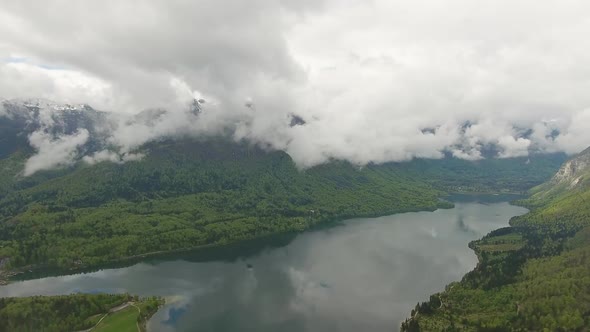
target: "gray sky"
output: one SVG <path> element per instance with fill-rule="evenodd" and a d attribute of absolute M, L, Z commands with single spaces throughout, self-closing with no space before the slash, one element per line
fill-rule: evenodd
<path fill-rule="evenodd" d="M 122 118 L 148 108 L 162 107 L 171 111 L 153 123 L 121 123 L 110 137 L 122 154 L 153 138 L 178 133 L 199 135 L 213 134 L 229 126 L 235 130 L 235 136 L 288 152 L 301 167 L 311 166 L 333 158 L 359 163 L 407 160 L 413 157 L 437 158 L 446 150 L 461 158 L 477 159 L 482 145 L 495 144 L 500 150 L 498 157 L 522 156 L 532 151 L 576 153 L 590 144 L 590 5 L 587 1 L 561 0 L 478 0 L 423 1 L 371 0 L 277 1 L 273 0 L 125 1 L 64 1 L 0 0 L 0 95 L 4 98 L 40 97 L 62 102 L 84 102 Z M 32 136 L 32 144 L 51 152 L 53 143 L 74 147 L 88 135 L 82 131 L 75 136 L 44 140 L 42 135 Z M 205 110 L 197 124 L 181 109 L 193 97 L 206 99 Z M 290 127 L 288 114 L 295 113 L 306 119 L 307 125 Z M 104 159 L 122 160 L 105 152 Z"/>

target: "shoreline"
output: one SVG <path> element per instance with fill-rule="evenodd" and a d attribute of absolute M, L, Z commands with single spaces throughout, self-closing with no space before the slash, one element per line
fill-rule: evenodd
<path fill-rule="evenodd" d="M 385 216 L 417 212 L 433 212 L 439 209 L 450 209 L 454 207 L 454 203 L 443 199 L 448 196 L 440 196 L 441 199 L 436 206 L 410 209 L 386 211 L 382 213 L 362 214 L 349 216 L 345 215 L 332 219 L 320 220 L 301 230 L 268 233 L 242 239 L 227 243 L 215 243 L 205 244 L 193 247 L 156 251 L 124 257 L 112 260 L 94 266 L 86 266 L 82 265 L 77 267 L 63 268 L 49 266 L 41 264 L 35 266 L 31 265 L 9 270 L 0 270 L 0 287 L 8 285 L 14 282 L 39 279 L 47 277 L 55 277 L 96 272 L 105 269 L 124 268 L 147 260 L 164 258 L 170 255 L 175 256 L 186 254 L 205 254 L 217 251 L 223 254 L 223 251 L 249 245 L 253 242 L 265 241 L 260 248 L 254 248 L 261 250 L 267 247 L 268 241 L 272 243 L 275 240 L 280 240 L 284 238 L 293 238 L 300 234 L 311 231 L 328 227 L 332 227 L 343 221 L 352 219 L 363 218 L 377 218 Z M 25 277 L 29 275 L 43 275 L 41 276 Z M 26 276 L 23 278 L 14 278 L 18 276 Z"/>
<path fill-rule="evenodd" d="M 444 218 L 445 222 L 440 226 L 445 225 L 445 230 L 448 226 L 450 230 L 457 231 L 463 240 L 461 244 L 452 246 L 452 252 L 461 252 L 461 255 L 469 258 L 470 264 L 464 267 L 465 270 L 454 278 L 446 279 L 446 282 L 438 283 L 438 287 L 434 288 L 433 293 L 437 291 L 443 290 L 445 286 L 455 281 L 460 279 L 462 275 L 472 269 L 477 265 L 478 261 L 473 251 L 468 249 L 469 248 L 468 243 L 473 240 L 477 240 L 490 231 L 500 228 L 508 227 L 508 221 L 511 217 L 525 213 L 527 210 L 514 207 L 509 208 L 512 204 L 509 205 L 510 196 L 503 196 L 503 201 L 499 202 L 498 199 L 493 196 L 475 198 L 463 197 L 460 196 L 456 197 L 452 197 L 456 207 L 455 210 L 437 209 L 435 213 L 426 212 L 404 213 L 397 213 L 393 215 L 394 219 L 400 222 L 397 227 L 393 229 L 397 235 L 394 238 L 398 238 L 400 233 L 403 233 L 404 225 L 403 221 L 410 222 L 406 224 L 410 228 L 413 224 L 420 235 L 424 235 L 422 222 L 416 224 L 410 221 L 419 221 L 423 219 L 427 219 L 431 221 L 425 225 L 430 225 L 437 227 L 439 221 L 439 215 L 448 216 L 448 224 L 446 217 Z M 480 236 L 476 236 L 464 234 L 467 233 L 457 222 L 458 211 L 463 211 L 461 207 L 465 204 L 472 206 L 479 206 L 479 208 L 474 207 L 467 210 L 470 214 L 476 217 L 469 219 L 471 222 L 475 222 L 479 219 L 484 220 L 488 217 L 495 222 L 478 231 Z M 320 234 L 308 233 L 302 236 L 310 236 L 314 239 L 321 239 L 324 233 L 329 234 L 333 233 L 329 227 L 335 227 L 339 229 L 349 227 L 346 225 L 350 225 L 350 221 L 354 221 L 354 218 L 340 222 L 328 224 L 321 224 L 313 228 L 329 228 L 326 230 L 315 231 Z M 8 291 L 7 296 L 10 292 L 15 296 L 24 296 L 27 294 L 32 295 L 38 292 L 45 292 L 43 285 L 46 284 L 42 281 L 39 283 L 34 283 L 36 291 L 32 290 L 27 290 L 27 283 L 17 284 L 10 287 L 16 290 L 21 288 L 21 291 L 12 292 L 12 290 Z M 138 278 L 140 273 L 141 275 L 143 269 L 155 265 L 169 266 L 163 263 L 169 261 L 167 259 L 161 261 L 147 262 L 131 269 Z M 237 259 L 225 262 L 237 265 L 237 268 L 246 269 L 250 254 Z M 173 257 L 173 261 L 169 262 L 179 266 L 188 265 L 196 261 L 187 260 L 182 257 Z M 118 270 L 111 270 L 112 272 L 104 271 L 105 275 L 110 275 L 112 280 L 107 284 L 109 285 L 117 283 L 119 272 Z M 400 322 L 407 317 L 407 310 L 399 310 L 396 314 L 396 319 L 392 322 Z M 93 282 L 85 284 L 80 281 L 80 285 L 84 284 L 83 289 L 92 289 L 92 287 L 108 287 L 106 286 L 94 286 Z M 374 219 L 366 219 L 365 226 L 359 226 L 363 229 L 367 227 L 372 230 L 374 226 L 370 226 Z M 500 210 L 496 210 L 491 207 L 488 208 L 477 204 L 487 205 L 487 200 L 490 200 L 490 204 L 500 208 Z M 148 289 L 140 291 L 142 295 L 149 295 L 151 291 Z M 94 275 L 92 273 L 91 275 L 85 276 L 80 275 L 80 278 L 88 278 L 92 279 Z M 164 275 L 162 275 L 158 278 L 163 282 L 168 278 Z M 426 293 L 413 298 L 420 299 L 424 296 L 431 295 Z M 347 232 L 352 234 L 356 234 L 355 227 Z M 497 217 L 498 215 L 495 211 L 499 213 L 502 211 L 506 211 L 508 213 L 501 213 L 501 217 Z M 52 278 L 48 278 L 48 284 L 53 284 Z M 322 243 L 317 243 L 317 249 L 321 248 Z M 160 312 L 156 317 L 160 317 L 165 310 Z M 301 232 L 290 234 L 294 236 L 301 234 Z M 267 250 L 272 252 L 276 248 L 268 248 Z M 443 245 L 447 241 L 441 238 L 443 242 L 439 244 Z M 428 235 L 427 238 L 419 237 L 425 241 L 429 239 Z M 163 292 L 158 291 L 158 293 L 167 294 L 167 292 Z M 481 212 L 476 212 L 482 209 L 486 209 Z M 336 233 L 340 233 L 341 231 L 337 229 Z M 501 203 L 500 206 L 494 203 Z M 441 234 L 446 234 L 441 230 Z M 219 264 L 224 264 L 221 260 Z M 64 290 L 67 290 L 67 286 L 65 286 Z M 305 241 L 296 243 L 305 243 Z M 360 224 L 354 223 L 355 226 Z M 102 275 L 103 271 L 98 274 Z M 166 267 L 165 269 L 161 271 L 166 271 Z M 65 280 L 67 283 L 67 276 Z M 383 223 L 377 223 L 380 225 Z M 124 269 L 120 271 L 126 271 Z M 459 232 L 461 230 L 464 232 Z"/>
<path fill-rule="evenodd" d="M 482 262 L 481 250 L 477 248 L 477 243 L 483 240 L 491 234 L 500 230 L 507 229 L 515 229 L 518 227 L 512 225 L 512 220 L 517 217 L 530 213 L 530 208 L 522 204 L 517 204 L 520 200 L 507 201 L 511 205 L 525 208 L 527 211 L 521 215 L 517 215 L 513 216 L 508 219 L 508 225 L 506 226 L 495 229 L 489 232 L 485 235 L 468 243 L 468 247 L 477 258 L 477 262 L 475 266 L 464 274 L 459 280 L 453 281 L 445 285 L 443 290 L 439 292 L 433 293 L 430 295 L 430 299 L 436 297 L 440 302 L 440 309 L 445 305 L 441 295 L 451 291 L 455 285 L 459 284 L 469 274 L 477 270 Z M 408 330 L 413 322 L 418 322 L 414 319 L 417 319 L 420 311 L 412 309 L 406 319 L 401 322 L 400 331 L 412 331 Z M 508 195 L 514 195 L 527 196 L 523 194 L 516 194 L 505 194 Z M 418 307 L 421 303 L 423 304 L 428 302 L 418 302 Z"/>
<path fill-rule="evenodd" d="M 441 209 L 450 209 L 454 207 L 454 202 L 447 199 L 455 195 L 463 196 L 526 196 L 522 193 L 497 191 L 493 192 L 453 191 L 439 196 L 439 201 L 436 206 L 386 211 L 382 213 L 378 213 L 351 215 L 344 215 L 325 220 L 320 220 L 301 230 L 267 233 L 241 239 L 226 243 L 210 243 L 191 247 L 156 251 L 113 259 L 99 264 L 87 266 L 83 265 L 63 268 L 41 264 L 35 266 L 31 265 L 8 270 L 0 270 L 0 287 L 8 285 L 13 282 L 24 280 L 32 280 L 46 277 L 61 276 L 95 272 L 100 270 L 127 267 L 145 260 L 163 258 L 169 255 L 200 253 L 201 251 L 230 249 L 255 241 L 271 239 L 278 237 L 293 236 L 325 227 L 331 227 L 339 222 L 351 219 L 364 218 L 376 218 L 391 215 L 415 212 L 431 212 Z M 18 276 L 38 275 L 42 276 L 14 278 Z"/>

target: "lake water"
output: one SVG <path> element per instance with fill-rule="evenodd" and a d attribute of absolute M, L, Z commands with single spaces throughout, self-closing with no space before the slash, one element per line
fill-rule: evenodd
<path fill-rule="evenodd" d="M 297 235 L 286 235 L 227 248 L 147 261 L 123 268 L 102 270 L 97 272 L 16 282 L 0 289 L 0 296 L 50 295 L 77 292 L 127 292 L 140 295 L 158 295 L 166 297 L 167 303 L 149 322 L 148 331 L 395 331 L 418 301 L 424 301 L 433 293 L 443 290 L 446 284 L 458 280 L 476 265 L 476 256 L 467 246 L 470 241 L 481 237 L 490 231 L 507 225 L 510 217 L 526 213 L 526 209 L 508 204 L 506 196 L 454 196 L 455 208 L 430 212 L 405 213 L 377 218 L 356 219 L 344 221 L 332 227 L 314 230 Z"/>

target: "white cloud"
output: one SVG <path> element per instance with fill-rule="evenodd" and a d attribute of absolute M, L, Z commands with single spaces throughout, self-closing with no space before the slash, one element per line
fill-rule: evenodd
<path fill-rule="evenodd" d="M 122 164 L 123 163 L 133 161 L 138 161 L 144 158 L 146 156 L 141 153 L 125 153 L 121 154 L 108 150 L 103 150 L 83 157 L 81 160 L 90 165 L 94 165 L 98 163 L 107 161 L 109 162 Z"/>
<path fill-rule="evenodd" d="M 366 0 L 289 2 L 264 0 L 219 2 L 211 0 L 185 1 L 145 1 L 138 3 L 80 1 L 73 4 L 54 0 L 40 4 L 27 0 L 0 4 L 0 58 L 21 57 L 27 61 L 0 64 L 0 89 L 5 97 L 28 96 L 87 103 L 119 114 L 163 107 L 171 112 L 148 123 L 130 121 L 122 115 L 109 141 L 125 154 L 149 140 L 188 135 L 212 135 L 231 128 L 236 140 L 246 139 L 271 148 L 286 150 L 301 167 L 311 166 L 334 158 L 359 163 L 407 160 L 414 157 L 439 158 L 447 151 L 457 157 L 475 160 L 482 157 L 481 149 L 492 143 L 499 148 L 498 157 L 524 156 L 531 150 L 574 153 L 589 145 L 588 114 L 590 107 L 590 44 L 585 32 L 590 30 L 588 1 L 576 0 L 559 1 L 503 0 L 490 2 L 467 0 L 436 1 Z M 193 97 L 206 99 L 205 110 L 198 119 L 181 108 Z M 290 127 L 288 114 L 302 115 L 307 125 Z M 59 19 L 45 13 L 46 6 L 61 13 Z M 243 107 L 248 98 L 255 107 Z"/>
<path fill-rule="evenodd" d="M 93 165 L 98 163 L 107 161 L 115 163 L 120 163 L 121 158 L 118 154 L 112 151 L 107 150 L 103 150 L 90 155 L 85 156 L 81 159 L 85 162 L 90 165 Z"/>
<path fill-rule="evenodd" d="M 528 155 L 528 149 L 531 144 L 531 140 L 520 137 L 516 139 L 512 136 L 503 136 L 498 139 L 498 145 L 501 150 L 499 154 L 499 158 L 508 158 L 526 156 Z"/>
<path fill-rule="evenodd" d="M 64 103 L 81 103 L 92 102 L 96 107 L 103 108 L 110 108 L 114 105 L 111 102 L 113 92 L 109 84 L 91 75 L 76 70 L 58 69 L 48 69 L 32 63 L 22 62 L 12 63 L 8 63 L 0 64 L 0 92 L 4 97 L 15 98 L 28 98 L 30 97 L 54 100 Z"/>
<path fill-rule="evenodd" d="M 577 153 L 588 147 L 590 140 L 590 132 L 589 128 L 590 124 L 590 108 L 575 114 L 571 119 L 571 121 L 563 131 L 563 134 L 558 136 L 555 140 L 555 146 L 559 149 L 571 154 Z"/>
<path fill-rule="evenodd" d="M 39 171 L 52 169 L 58 167 L 72 165 L 77 159 L 78 153 L 77 149 L 81 146 L 86 143 L 89 137 L 89 131 L 82 129 L 71 135 L 65 135 L 57 138 L 53 138 L 47 133 L 41 130 L 33 133 L 29 136 L 29 141 L 31 145 L 38 152 L 26 161 L 24 172 L 25 177 L 31 175 Z"/>

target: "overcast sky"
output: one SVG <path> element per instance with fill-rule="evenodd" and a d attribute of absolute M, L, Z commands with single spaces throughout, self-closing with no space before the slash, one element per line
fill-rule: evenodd
<path fill-rule="evenodd" d="M 136 113 L 147 108 L 163 107 L 172 113 L 155 126 L 118 128 L 112 137 L 124 151 L 164 133 L 194 131 L 195 136 L 234 126 L 236 139 L 245 139 L 288 152 L 300 166 L 310 166 L 335 158 L 359 163 L 407 160 L 413 157 L 439 158 L 445 150 L 463 159 L 479 159 L 481 147 L 492 143 L 500 149 L 497 157 L 523 156 L 532 151 L 576 153 L 590 144 L 590 3 L 586 0 L 444 0 L 354 0 L 296 1 L 258 0 L 64 1 L 0 0 L 0 96 L 4 98 L 40 97 L 62 102 L 82 102 L 116 114 Z M 181 110 L 192 97 L 207 100 L 200 124 L 190 125 Z M 299 114 L 307 123 L 303 126 L 289 127 L 288 114 Z M 88 133 L 81 132 L 71 138 L 79 140 Z"/>

